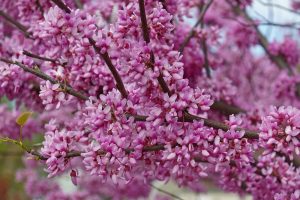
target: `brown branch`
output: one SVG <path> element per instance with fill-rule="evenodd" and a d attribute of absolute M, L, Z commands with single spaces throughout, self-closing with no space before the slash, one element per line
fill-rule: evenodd
<path fill-rule="evenodd" d="M 93 39 L 89 38 L 89 41 L 91 45 L 92 45 L 94 49 L 102 58 L 105 62 L 112 74 L 116 82 L 117 89 L 119 90 L 123 97 L 123 98 L 127 98 L 128 96 L 128 94 L 126 90 L 123 82 L 120 75 L 119 74 L 116 68 L 113 64 L 107 52 L 106 51 L 103 55 L 100 50 L 96 45 L 96 43 Z"/>
<path fill-rule="evenodd" d="M 169 192 L 157 187 L 154 185 L 150 183 L 149 184 L 149 185 L 160 192 L 165 194 L 173 198 L 173 199 L 184 200 L 184 199 L 170 192 Z"/>
<path fill-rule="evenodd" d="M 221 122 L 209 119 L 207 119 L 197 116 L 191 114 L 187 112 L 184 112 L 184 116 L 183 117 L 178 119 L 178 122 L 188 122 L 199 121 L 203 121 L 205 126 L 212 127 L 210 128 L 220 129 L 224 131 L 226 131 L 230 130 L 230 127 L 225 124 Z M 245 131 L 245 136 L 244 134 L 243 138 L 252 139 L 258 139 L 259 137 L 259 132 L 257 131 L 250 130 L 239 128 L 238 128 L 235 130 L 241 131 Z M 136 121 L 147 121 L 147 117 L 149 116 L 135 115 L 129 115 L 129 114 L 127 115 L 128 117 L 133 116 L 135 120 Z"/>
<path fill-rule="evenodd" d="M 210 78 L 211 78 L 211 73 L 209 65 L 208 52 L 206 40 L 207 39 L 203 38 L 201 40 L 202 48 L 204 56 L 204 66 L 206 73 L 207 77 Z"/>
<path fill-rule="evenodd" d="M 139 0 L 139 7 L 141 20 L 142 26 L 143 37 L 145 41 L 147 44 L 150 43 L 150 37 L 149 28 L 147 23 L 147 19 L 146 15 L 145 6 L 144 0 Z"/>
<path fill-rule="evenodd" d="M 143 147 L 142 152 L 151 152 L 162 151 L 166 149 L 164 144 L 155 144 L 157 145 L 152 145 Z M 49 158 L 45 157 L 38 152 L 32 149 L 29 149 L 24 147 L 23 149 L 28 153 L 35 156 L 41 160 L 45 160 L 44 161 L 48 159 Z M 290 160 L 286 155 L 279 153 L 277 153 L 277 156 L 284 157 L 286 161 L 290 164 L 293 164 L 296 168 L 300 167 L 300 163 L 298 159 Z M 65 157 L 66 159 L 70 159 L 72 158 L 81 156 L 82 152 L 83 154 L 85 152 L 76 151 L 72 151 L 68 153 L 67 153 Z M 207 163 L 208 161 L 198 156 L 195 156 L 193 159 L 197 162 L 203 162 Z M 127 154 L 129 154 L 135 151 L 135 149 L 133 148 L 128 148 L 123 151 Z M 101 156 L 106 154 L 107 152 L 102 150 L 98 150 L 96 154 Z M 231 160 L 229 164 L 234 167 L 236 164 L 234 160 Z M 174 143 L 172 146 L 172 148 L 174 148 L 181 145 L 177 144 L 179 143 Z M 256 161 L 255 163 L 252 163 L 253 167 L 257 167 L 256 165 Z M 258 174 L 262 175 L 260 171 L 258 171 Z"/>
<path fill-rule="evenodd" d="M 166 0 L 158 0 L 161 2 L 164 9 L 167 10 Z"/>
<path fill-rule="evenodd" d="M 44 11 L 44 10 L 42 6 L 43 5 L 41 5 L 39 0 L 35 0 L 35 2 L 43 17 Z"/>
<path fill-rule="evenodd" d="M 186 112 L 184 115 L 184 118 L 186 122 L 190 122 L 196 120 L 194 121 L 199 121 L 203 120 L 205 126 L 211 127 L 213 128 L 220 129 L 224 131 L 228 131 L 230 128 L 230 127 L 218 121 L 213 120 L 209 119 L 202 118 L 191 114 Z M 259 132 L 257 131 L 248 130 L 240 128 L 237 128 L 238 131 L 245 131 L 245 136 L 244 134 L 243 138 L 252 139 L 258 139 L 259 137 Z"/>
<path fill-rule="evenodd" d="M 9 15 L 3 11 L 1 9 L 0 11 L 0 16 L 1 16 L 7 21 L 11 24 L 13 25 L 21 31 L 27 38 L 31 38 L 31 32 L 30 34 L 27 30 L 29 29 L 23 25 L 19 22 L 14 19 Z"/>
<path fill-rule="evenodd" d="M 147 146 L 143 148 L 143 152 L 146 152 L 155 151 L 166 150 L 165 149 L 164 145 L 154 145 L 152 146 Z M 22 148 L 26 150 L 25 151 L 41 160 L 45 161 L 49 158 L 42 156 L 39 152 L 26 148 Z M 72 158 L 81 156 L 82 155 L 80 154 L 85 152 L 83 152 L 75 151 L 67 153 L 65 159 L 70 159 Z M 250 163 L 252 167 L 256 168 L 256 169 L 255 173 L 263 177 L 265 177 L 261 170 L 261 168 L 257 166 L 257 161 L 253 162 L 255 163 Z M 288 163 L 293 165 L 297 168 L 300 166 L 298 160 L 291 160 L 287 159 L 285 155 L 278 154 L 278 156 L 285 157 Z M 196 162 L 201 162 L 205 163 L 212 164 L 214 163 L 209 163 L 209 161 L 198 156 L 196 156 L 192 159 Z M 155 187 L 155 189 L 156 189 L 173 197 L 176 198 L 180 199 L 180 198 L 173 194 L 160 189 Z M 235 161 L 234 160 L 230 160 L 228 164 L 229 164 L 230 167 L 237 167 L 237 165 Z M 106 154 L 108 152 L 101 150 L 97 150 L 97 155 L 101 156 Z M 276 179 L 279 183 L 281 183 L 281 179 L 276 174 L 272 174 Z M 133 149 L 125 149 L 124 151 L 128 154 L 129 154 L 135 150 Z M 180 145 L 176 144 L 171 146 L 173 148 Z M 150 186 L 154 187 L 153 185 Z"/>
<path fill-rule="evenodd" d="M 243 113 L 247 113 L 245 112 L 247 111 L 241 108 L 227 103 L 223 101 L 216 101 L 212 104 L 211 109 L 214 110 L 218 111 L 227 115 Z"/>
<path fill-rule="evenodd" d="M 279 57 L 281 56 L 276 56 L 270 53 L 269 48 L 268 50 L 269 44 L 267 38 L 264 36 L 258 28 L 258 27 L 251 17 L 250 17 L 246 11 L 242 9 L 238 6 L 235 6 L 231 5 L 233 8 L 234 13 L 238 14 L 236 15 L 241 15 L 245 17 L 250 23 L 254 25 L 254 28 L 256 32 L 258 37 L 259 43 L 263 48 L 269 57 L 280 69 L 284 69 L 288 67 L 288 65 L 284 59 L 285 58 Z"/>
<path fill-rule="evenodd" d="M 89 42 L 93 47 L 96 52 L 100 55 L 105 62 L 112 74 L 116 82 L 117 89 L 119 90 L 123 98 L 127 98 L 128 96 L 128 94 L 126 90 L 123 82 L 116 68 L 113 64 L 107 52 L 103 54 L 101 53 L 100 49 L 96 46 L 96 42 L 91 38 L 89 38 Z M 67 7 L 68 6 L 61 1 L 62 0 L 52 0 L 59 8 L 63 10 L 67 13 L 69 13 L 72 11 Z"/>
<path fill-rule="evenodd" d="M 196 27 L 200 25 L 203 20 L 206 13 L 209 8 L 213 2 L 213 0 L 210 0 L 204 7 L 201 12 L 199 17 L 197 21 L 191 30 L 188 35 L 184 40 L 182 44 L 180 45 L 179 50 L 180 54 L 182 54 L 184 50 L 184 48 L 188 45 L 189 41 L 193 38 L 196 33 Z"/>
<path fill-rule="evenodd" d="M 150 42 L 150 35 L 149 28 L 147 23 L 147 19 L 146 15 L 145 6 L 144 0 L 139 0 L 139 7 L 140 11 L 141 23 L 143 35 L 143 37 L 146 43 L 149 44 Z M 163 75 L 160 71 L 159 73 L 158 80 L 160 86 L 164 93 L 167 93 L 170 97 L 172 94 L 172 93 L 169 88 L 163 77 Z M 151 51 L 150 56 L 150 62 L 149 64 L 152 69 L 154 68 L 155 64 L 155 59 L 153 51 Z"/>
<path fill-rule="evenodd" d="M 50 0 L 55 4 L 61 9 L 67 13 L 70 14 L 71 13 L 71 9 L 61 0 Z"/>
<path fill-rule="evenodd" d="M 23 70 L 32 74 L 44 80 L 48 80 L 49 81 L 53 84 L 59 84 L 62 89 L 67 93 L 78 98 L 82 100 L 86 100 L 90 99 L 86 96 L 76 91 L 72 88 L 64 84 L 63 84 L 44 73 L 38 69 L 33 69 L 26 66 L 21 63 L 3 58 L 0 58 L 0 61 L 4 62 L 8 64 L 13 64 L 18 66 L 23 69 Z"/>
<path fill-rule="evenodd" d="M 35 58 L 40 60 L 47 61 L 55 63 L 57 62 L 57 60 L 45 57 L 44 57 L 37 55 L 25 50 L 23 50 L 23 54 L 29 57 Z"/>
<path fill-rule="evenodd" d="M 88 100 L 88 97 L 76 91 L 72 88 L 63 84 L 44 73 L 39 70 L 36 70 L 28 67 L 18 62 L 2 58 L 0 58 L 0 61 L 10 64 L 14 64 L 18 66 L 23 69 L 23 70 L 32 74 L 44 80 L 48 80 L 53 84 L 59 84 L 63 88 L 65 92 L 78 98 L 84 100 Z M 199 120 L 197 121 L 203 120 L 205 125 L 210 127 L 224 130 L 228 130 L 229 129 L 226 125 L 216 121 L 206 119 L 199 117 L 186 113 L 183 119 L 180 119 L 177 121 L 182 122 L 191 122 L 194 120 Z M 146 120 L 148 116 L 126 114 L 127 117 L 134 117 L 135 121 L 146 121 Z M 248 131 L 247 130 L 245 138 L 258 139 L 257 132 L 252 131 Z"/>

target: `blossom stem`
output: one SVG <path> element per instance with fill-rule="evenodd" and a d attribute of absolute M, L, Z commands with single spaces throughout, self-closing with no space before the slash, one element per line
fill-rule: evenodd
<path fill-rule="evenodd" d="M 229 104 L 223 101 L 216 101 L 212 104 L 211 109 L 214 110 L 219 111 L 227 115 L 243 113 L 247 113 L 245 112 L 247 111 L 237 106 Z"/>
<path fill-rule="evenodd" d="M 207 11 L 213 2 L 213 0 L 210 0 L 204 7 L 201 12 L 199 17 L 197 21 L 191 30 L 188 35 L 184 40 L 182 44 L 180 45 L 179 50 L 180 54 L 182 54 L 184 50 L 184 48 L 188 45 L 189 41 L 193 38 L 196 33 L 196 30 L 195 30 L 197 26 L 199 26 L 201 22 L 202 22 Z"/>
<path fill-rule="evenodd" d="M 119 74 L 116 68 L 113 64 L 110 57 L 109 56 L 107 52 L 103 53 L 101 53 L 100 49 L 96 46 L 96 42 L 91 38 L 89 38 L 89 41 L 91 45 L 92 45 L 94 49 L 102 58 L 105 62 L 112 74 L 116 82 L 117 89 L 119 90 L 122 95 L 123 98 L 128 98 L 128 94 L 126 90 L 123 82 L 120 75 Z"/>
<path fill-rule="evenodd" d="M 117 85 L 117 87 L 121 93 L 124 98 L 128 98 L 128 95 L 123 82 L 118 72 L 112 62 L 108 54 L 101 54 L 99 49 L 96 45 L 94 40 L 91 38 L 89 38 L 89 41 L 97 53 L 99 53 L 106 63 L 114 77 L 116 81 Z M 146 12 L 145 9 L 144 0 L 139 0 L 139 4 L 141 16 L 142 27 L 144 40 L 145 40 L 147 44 L 150 43 L 150 39 L 149 28 L 147 22 Z M 212 108 L 218 110 L 219 108 L 223 110 L 219 110 L 221 111 L 230 114 L 234 114 L 242 112 L 246 112 L 244 110 L 234 106 L 230 105 L 226 108 L 224 103 L 219 103 L 217 102 L 213 104 Z M 163 91 L 164 92 L 168 94 L 169 96 L 173 94 L 172 93 L 168 87 L 167 83 L 165 81 L 161 72 L 160 73 L 158 79 L 158 81 Z M 200 17 L 198 21 L 196 26 L 198 26 L 201 22 L 204 17 L 205 13 L 213 1 L 214 0 L 212 0 L 207 4 L 206 4 Z M 154 53 L 151 51 L 150 57 L 151 67 L 152 69 L 154 66 L 155 60 Z M 67 7 L 66 5 L 60 5 L 59 3 L 61 10 L 62 8 L 63 7 Z M 59 2 L 61 3 L 63 4 L 63 2 Z"/>
<path fill-rule="evenodd" d="M 201 44 L 204 56 L 204 66 L 206 73 L 207 77 L 210 78 L 211 78 L 211 73 L 209 65 L 210 65 L 209 63 L 208 54 L 208 50 L 206 40 L 207 39 L 203 38 L 201 40 Z"/>
<path fill-rule="evenodd" d="M 25 71 L 33 74 L 40 78 L 45 80 L 49 80 L 52 84 L 60 84 L 61 87 L 65 88 L 66 93 L 67 93 L 76 97 L 83 100 L 88 100 L 88 97 L 76 91 L 72 88 L 63 84 L 44 73 L 40 71 L 30 68 L 18 62 L 9 60 L 8 59 L 0 58 L 0 61 L 10 64 L 14 64 L 18 66 L 24 70 Z M 183 119 L 178 119 L 179 122 L 193 122 L 194 120 L 199 121 L 203 120 L 204 124 L 205 125 L 213 128 L 220 129 L 225 131 L 230 130 L 228 126 L 220 122 L 214 120 L 202 118 L 191 114 L 186 112 L 185 111 Z M 258 139 L 258 132 L 256 131 L 244 130 L 246 132 L 245 133 L 244 138 L 253 139 Z M 128 117 L 132 116 L 137 121 L 146 121 L 146 120 L 148 116 L 132 115 L 128 115 Z M 243 129 L 239 128 L 238 130 L 243 130 Z"/>
<path fill-rule="evenodd" d="M 63 10 L 67 13 L 70 14 L 71 12 L 71 10 L 63 1 L 59 0 L 51 0 L 52 2 L 56 4 L 59 8 Z"/>
<path fill-rule="evenodd" d="M 11 24 L 18 28 L 27 38 L 31 38 L 31 32 L 30 34 L 27 30 L 29 29 L 23 25 L 19 22 L 14 19 L 9 15 L 3 11 L 1 9 L 0 11 L 0 16 L 2 17 Z"/>
<path fill-rule="evenodd" d="M 145 6 L 144 0 L 139 0 L 139 7 L 141 18 L 141 22 L 143 34 L 143 37 L 146 43 L 149 44 L 150 42 L 150 35 L 149 28 L 147 23 L 147 19 L 146 15 Z M 164 93 L 167 93 L 170 97 L 172 94 L 172 93 L 168 86 L 163 77 L 163 75 L 160 71 L 157 79 Z M 155 57 L 153 51 L 151 51 L 150 56 L 150 66 L 153 70 L 154 69 L 155 63 Z"/>
<path fill-rule="evenodd" d="M 0 61 L 4 62 L 8 64 L 13 64 L 18 66 L 23 69 L 23 70 L 32 74 L 44 80 L 48 80 L 49 81 L 53 84 L 59 84 L 61 88 L 64 88 L 64 91 L 69 94 L 74 96 L 82 100 L 88 100 L 88 97 L 76 91 L 72 88 L 71 87 L 61 83 L 58 81 L 54 79 L 48 75 L 39 70 L 33 69 L 26 66 L 21 63 L 3 58 L 0 58 Z"/>
<path fill-rule="evenodd" d="M 183 199 L 182 198 L 178 196 L 173 194 L 173 193 L 166 191 L 158 187 L 157 187 L 154 185 L 150 183 L 149 184 L 150 186 L 160 192 L 170 196 L 171 197 L 175 199 L 181 200 L 185 200 Z"/>
<path fill-rule="evenodd" d="M 145 8 L 144 0 L 139 0 L 139 6 L 141 21 L 143 33 L 143 37 L 145 41 L 147 44 L 150 43 L 150 37 L 149 28 L 147 22 L 147 18 Z"/>
<path fill-rule="evenodd" d="M 103 54 L 101 53 L 99 48 L 96 46 L 96 42 L 91 38 L 89 38 L 89 42 L 93 47 L 96 52 L 100 55 L 107 65 L 113 76 L 116 82 L 117 89 L 119 90 L 123 97 L 123 98 L 127 98 L 128 96 L 128 94 L 126 90 L 123 82 L 117 70 L 113 64 L 107 52 Z M 71 12 L 70 8 L 60 0 L 52 0 L 58 7 L 67 13 L 71 13 Z M 76 4 L 79 9 L 82 9 L 82 4 L 80 0 L 75 0 L 75 2 Z"/>
<path fill-rule="evenodd" d="M 162 4 L 164 9 L 167 10 L 166 1 L 167 0 L 159 0 Z"/>
<path fill-rule="evenodd" d="M 45 61 L 47 61 L 55 63 L 57 62 L 57 60 L 45 57 L 44 57 L 37 55 L 25 50 L 23 50 L 23 54 L 29 57 L 35 58 L 38 59 Z"/>
<path fill-rule="evenodd" d="M 59 82 L 46 74 L 40 71 L 35 70 L 24 65 L 18 62 L 13 61 L 2 58 L 0 58 L 0 61 L 2 61 L 9 64 L 14 64 L 20 67 L 25 71 L 33 74 L 44 80 L 48 80 L 53 84 L 60 84 L 62 88 L 63 86 L 65 89 L 66 93 L 70 94 L 83 100 L 88 100 L 88 97 L 76 91 L 72 88 L 64 85 Z M 178 119 L 178 121 L 189 122 L 195 121 L 193 120 L 199 121 L 203 120 L 205 125 L 213 128 L 220 129 L 225 131 L 230 130 L 228 126 L 220 122 L 213 120 L 203 118 L 193 115 L 189 113 L 185 112 L 184 116 L 182 119 Z M 258 132 L 255 131 L 245 130 L 245 134 L 244 137 L 250 139 L 258 139 Z M 134 117 L 136 121 L 146 121 L 147 117 L 148 116 L 132 115 L 128 115 Z M 241 130 L 243 129 L 238 129 Z"/>

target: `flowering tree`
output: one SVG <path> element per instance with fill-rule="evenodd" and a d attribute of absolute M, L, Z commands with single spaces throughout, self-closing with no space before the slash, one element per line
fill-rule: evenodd
<path fill-rule="evenodd" d="M 204 189 L 202 183 L 208 179 L 224 190 L 241 194 L 250 194 L 257 200 L 300 200 L 300 109 L 300 77 L 297 67 L 299 60 L 299 48 L 297 42 L 288 34 L 282 42 L 268 41 L 258 27 L 264 23 L 251 18 L 245 9 L 253 4 L 251 0 L 67 0 L 0 0 L 0 23 L 0 95 L 16 102 L 12 111 L 6 104 L 0 104 L 0 129 L 1 141 L 14 143 L 26 151 L 25 168 L 17 173 L 17 178 L 24 183 L 27 192 L 32 198 L 77 200 L 82 199 L 128 199 L 147 198 L 153 181 L 174 181 L 179 185 L 199 192 Z M 69 173 L 71 181 L 79 188 L 73 194 L 64 194 L 52 177 L 61 176 Z M 33 134 L 42 134 L 44 139 L 41 145 L 25 145 L 23 140 L 32 138 Z M 265 54 L 257 56 L 253 50 L 256 45 L 264 48 Z M 291 12 L 299 13 L 300 3 L 293 0 Z M 45 179 L 37 170 L 44 167 L 49 177 Z M 192 27 L 185 19 L 193 18 L 195 13 L 197 20 Z M 294 24 L 279 24 L 287 28 L 295 28 Z"/>

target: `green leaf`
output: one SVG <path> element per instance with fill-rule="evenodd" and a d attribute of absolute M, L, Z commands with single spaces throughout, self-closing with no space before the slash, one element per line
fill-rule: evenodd
<path fill-rule="evenodd" d="M 20 126 L 24 126 L 29 118 L 32 114 L 32 112 L 23 112 L 23 114 L 22 112 L 16 120 L 16 123 Z"/>

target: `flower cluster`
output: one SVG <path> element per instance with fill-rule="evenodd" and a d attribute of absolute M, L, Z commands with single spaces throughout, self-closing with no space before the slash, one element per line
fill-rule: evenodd
<path fill-rule="evenodd" d="M 86 139 L 83 135 L 83 133 L 78 131 L 69 131 L 65 129 L 59 130 L 55 121 L 56 120 L 52 120 L 44 127 L 48 130 L 45 134 L 45 140 L 43 143 L 43 147 L 41 150 L 41 155 L 47 159 L 46 163 L 48 167 L 47 171 L 49 174 L 49 178 L 57 174 L 66 170 L 70 163 L 69 159 L 70 157 L 69 153 L 76 150 L 80 147 L 80 143 L 85 143 Z"/>
<path fill-rule="evenodd" d="M 294 66 L 298 64 L 299 58 L 298 47 L 297 42 L 290 37 L 285 37 L 284 41 L 281 43 L 279 43 L 275 42 L 270 44 L 269 48 L 271 53 L 275 55 L 279 55 L 283 56 L 288 63 L 289 65 Z"/>
<path fill-rule="evenodd" d="M 300 111 L 296 108 L 287 106 L 289 107 L 283 107 L 275 108 L 273 107 L 269 115 L 262 119 L 262 124 L 260 129 L 261 133 L 259 134 L 262 146 L 266 148 L 267 152 L 271 152 L 275 151 L 276 152 L 285 154 L 292 159 L 294 154 L 299 155 L 300 153 L 299 144 L 299 138 L 300 128 L 299 130 L 300 122 Z"/>
<path fill-rule="evenodd" d="M 297 69 L 299 59 L 298 44 L 292 35 L 270 44 L 258 27 L 262 23 L 246 13 L 253 1 L 249 0 L 220 1 L 200 0 L 129 0 L 125 1 L 117 0 L 57 0 L 53 1 L 39 0 L 2 0 L 0 7 L 0 101 L 8 99 L 10 107 L 0 104 L 0 135 L 14 139 L 21 139 L 15 120 L 22 110 L 32 110 L 35 114 L 22 129 L 23 137 L 28 138 L 37 133 L 43 133 L 42 148 L 22 148 L 40 160 L 25 160 L 25 169 L 19 172 L 17 178 L 24 183 L 26 191 L 31 198 L 76 200 L 83 199 L 149 199 L 151 183 L 157 180 L 165 182 L 173 181 L 180 186 L 199 192 L 203 190 L 203 182 L 209 180 L 224 190 L 244 194 L 251 194 L 255 200 L 274 199 L 299 199 L 300 191 L 299 167 L 297 163 L 300 153 L 299 73 Z M 67 175 L 74 186 L 72 193 L 64 192 L 56 180 Z M 266 52 L 260 54 L 252 49 L 260 44 Z M 44 167 L 49 179 L 43 178 L 37 171 Z M 296 0 L 292 9 L 297 10 Z"/>
<path fill-rule="evenodd" d="M 64 93 L 62 88 L 61 88 L 60 84 L 51 84 L 50 81 L 46 81 L 45 84 L 46 85 L 41 85 L 40 95 L 39 93 L 39 95 L 43 102 L 42 102 L 45 106 L 45 110 L 55 109 L 59 109 L 62 103 L 62 105 L 66 105 L 69 100 L 66 97 L 65 93 Z"/>

